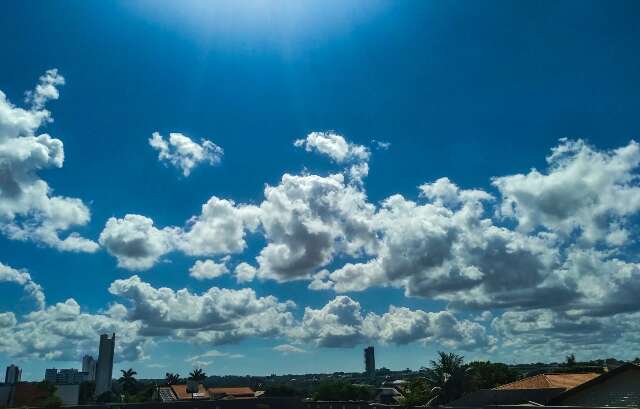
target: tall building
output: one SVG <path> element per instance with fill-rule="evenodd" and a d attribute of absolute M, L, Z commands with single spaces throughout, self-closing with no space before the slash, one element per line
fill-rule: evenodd
<path fill-rule="evenodd" d="M 374 376 L 375 374 L 375 360 L 374 347 L 370 346 L 364 349 L 364 356 L 365 372 L 370 376 Z"/>
<path fill-rule="evenodd" d="M 61 385 L 76 385 L 88 380 L 88 374 L 85 372 L 81 372 L 74 368 L 57 370 L 56 368 L 50 368 L 45 370 L 45 381 L 46 381 L 52 384 Z"/>
<path fill-rule="evenodd" d="M 57 382 L 57 378 L 58 370 L 55 368 L 49 368 L 45 370 L 45 376 L 44 380 L 49 383 L 52 384 L 56 384 Z"/>
<path fill-rule="evenodd" d="M 15 365 L 12 364 L 6 368 L 5 380 L 5 384 L 15 384 L 20 382 L 21 378 L 21 372 L 20 368 Z"/>
<path fill-rule="evenodd" d="M 90 355 L 85 355 L 82 360 L 82 372 L 86 372 L 87 374 L 87 380 L 90 381 L 95 381 L 96 373 L 96 367 L 97 361 Z"/>
<path fill-rule="evenodd" d="M 100 339 L 98 359 L 96 367 L 96 377 L 95 375 L 96 385 L 95 394 L 98 396 L 105 392 L 111 391 L 112 381 L 113 362 L 115 345 L 115 332 L 110 340 L 107 334 L 101 334 Z"/>

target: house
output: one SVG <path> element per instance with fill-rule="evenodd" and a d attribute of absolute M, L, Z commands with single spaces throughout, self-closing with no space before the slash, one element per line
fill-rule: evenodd
<path fill-rule="evenodd" d="M 633 363 L 629 363 L 618 367 L 590 380 L 565 391 L 552 399 L 550 404 L 564 406 L 607 406 L 630 407 L 640 407 L 640 366 Z"/>
<path fill-rule="evenodd" d="M 208 388 L 207 390 L 212 399 L 251 399 L 256 398 L 256 393 L 251 388 L 247 387 L 220 387 L 218 388 Z"/>
<path fill-rule="evenodd" d="M 539 389 L 560 388 L 566 390 L 574 388 L 579 385 L 591 380 L 599 376 L 598 373 L 591 372 L 587 373 L 557 373 L 541 374 L 523 379 L 507 384 L 496 387 L 494 390 L 506 390 Z"/>
<path fill-rule="evenodd" d="M 374 400 L 379 403 L 391 405 L 395 405 L 399 404 L 404 396 L 398 388 L 394 387 L 380 387 L 375 390 L 375 396 Z"/>
<path fill-rule="evenodd" d="M 184 401 L 195 400 L 199 400 L 210 399 L 210 396 L 206 388 L 202 384 L 198 384 L 196 390 L 195 385 L 193 389 L 189 387 L 191 385 L 185 384 L 177 384 L 170 387 L 177 400 Z"/>
<path fill-rule="evenodd" d="M 471 406 L 494 405 L 515 405 L 533 402 L 544 405 L 556 397 L 565 392 L 573 389 L 598 377 L 597 373 L 590 372 L 588 373 L 554 373 L 542 374 L 526 378 L 488 390 L 480 390 L 466 395 L 448 404 L 450 406 Z"/>

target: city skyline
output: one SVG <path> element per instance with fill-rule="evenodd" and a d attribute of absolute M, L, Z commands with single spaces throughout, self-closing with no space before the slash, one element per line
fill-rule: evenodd
<path fill-rule="evenodd" d="M 108 379 L 131 367 L 142 378 L 162 378 L 165 372 L 185 374 L 199 366 L 209 374 L 331 373 L 363 371 L 363 348 L 374 347 L 376 367 L 418 369 L 443 351 L 464 355 L 466 361 L 481 359 L 504 362 L 562 361 L 571 352 L 580 360 L 611 357 L 628 360 L 637 357 L 640 275 L 637 236 L 640 207 L 640 53 L 636 53 L 640 4 L 632 1 L 488 2 L 382 1 L 270 2 L 133 1 L 26 4 L 12 1 L 0 17 L 1 55 L 0 92 L 0 364 L 20 366 L 23 380 L 39 380 L 48 368 L 79 368 L 85 355 L 110 360 Z M 116 333 L 118 341 L 104 349 L 95 347 L 100 335 Z"/>

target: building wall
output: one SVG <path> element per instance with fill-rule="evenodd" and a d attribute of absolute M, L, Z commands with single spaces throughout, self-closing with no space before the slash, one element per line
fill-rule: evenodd
<path fill-rule="evenodd" d="M 623 406 L 640 407 L 640 370 L 629 370 L 616 375 L 601 383 L 579 392 L 562 400 L 561 405 L 592 406 Z"/>
<path fill-rule="evenodd" d="M 62 400 L 64 406 L 69 406 L 78 405 L 79 397 L 80 385 L 58 385 L 55 394 L 57 396 Z"/>
<path fill-rule="evenodd" d="M 115 343 L 115 333 L 111 339 L 106 335 L 101 335 L 100 341 L 98 362 L 96 368 L 96 395 L 98 396 L 103 393 L 111 390 L 112 373 Z"/>
<path fill-rule="evenodd" d="M 10 402 L 10 398 L 12 394 L 12 390 L 15 386 L 7 385 L 1 385 L 0 388 L 0 407 L 8 407 Z"/>

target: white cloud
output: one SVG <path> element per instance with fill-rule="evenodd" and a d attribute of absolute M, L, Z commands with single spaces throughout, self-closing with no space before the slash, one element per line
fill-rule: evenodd
<path fill-rule="evenodd" d="M 143 357 L 143 349 L 150 342 L 138 336 L 138 324 L 122 320 L 118 313 L 121 306 L 115 305 L 107 312 L 98 314 L 83 313 L 78 303 L 74 299 L 69 299 L 63 303 L 58 303 L 41 310 L 32 312 L 26 315 L 20 320 L 14 320 L 12 325 L 0 328 L 0 351 L 12 356 L 62 361 L 77 361 L 86 353 L 96 354 L 96 347 L 100 334 L 117 332 L 116 353 L 116 360 L 134 361 Z"/>
<path fill-rule="evenodd" d="M 500 211 L 502 215 L 516 219 L 521 230 L 529 232 L 538 227 L 543 227 L 567 236 L 575 231 L 579 232 L 582 239 L 588 242 L 606 241 L 617 246 L 625 243 L 627 236 L 624 226 L 629 216 L 637 213 L 640 208 L 640 189 L 637 185 L 637 171 L 640 164 L 640 146 L 633 140 L 628 145 L 611 151 L 599 151 L 580 140 L 575 141 L 563 139 L 547 158 L 549 168 L 546 174 L 534 169 L 527 174 L 519 174 L 494 178 L 493 183 L 501 192 L 503 199 Z"/>
<path fill-rule="evenodd" d="M 359 303 L 347 296 L 338 296 L 320 309 L 306 308 L 300 325 L 290 331 L 292 337 L 324 347 L 350 347 L 367 342 L 377 342 L 399 344 L 405 344 L 418 341 L 423 342 L 436 342 L 445 346 L 469 350 L 481 348 L 493 349 L 496 344 L 496 339 L 486 333 L 485 328 L 477 323 L 466 320 L 458 320 L 450 311 L 428 312 L 400 307 L 390 306 L 388 312 L 382 315 L 370 313 L 364 317 Z"/>
<path fill-rule="evenodd" d="M 238 283 L 245 283 L 253 281 L 255 277 L 257 272 L 256 268 L 247 263 L 243 262 L 236 266 L 234 270 L 234 274 Z"/>
<path fill-rule="evenodd" d="M 290 344 L 281 344 L 274 347 L 273 348 L 274 351 L 280 352 L 285 355 L 302 353 L 307 352 L 303 349 Z"/>
<path fill-rule="evenodd" d="M 52 121 L 50 112 L 44 109 L 46 102 L 59 97 L 57 86 L 64 84 L 64 79 L 55 69 L 45 72 L 35 90 L 27 93 L 27 99 L 31 104 L 31 109 L 27 110 L 15 106 L 8 101 L 5 94 L 0 91 L 0 231 L 13 240 L 33 241 L 47 245 L 63 251 L 94 252 L 99 247 L 96 243 L 73 232 L 61 239 L 60 233 L 76 226 L 83 226 L 90 221 L 90 211 L 80 199 L 61 196 L 51 196 L 52 188 L 36 174 L 41 170 L 49 168 L 62 168 L 64 160 L 63 142 L 46 134 L 36 134 L 39 128 Z"/>
<path fill-rule="evenodd" d="M 153 224 L 153 220 L 144 216 L 128 214 L 124 219 L 109 218 L 99 238 L 100 245 L 117 258 L 119 267 L 131 270 L 145 270 L 151 268 L 164 255 L 173 249 L 175 245 L 176 237 L 179 233 L 177 229 L 173 228 L 157 229 Z"/>
<path fill-rule="evenodd" d="M 292 324 L 293 316 L 289 310 L 295 305 L 290 302 L 280 302 L 274 296 L 258 297 L 252 289 L 244 289 L 236 290 L 213 287 L 201 294 L 193 294 L 186 289 L 174 290 L 167 288 L 155 288 L 143 281 L 137 275 L 127 279 L 114 281 L 108 289 L 112 294 L 125 299 L 129 308 L 127 317 L 129 321 L 140 322 L 144 335 L 162 335 L 199 342 L 218 344 L 231 342 L 250 336 L 276 336 Z"/>
<path fill-rule="evenodd" d="M 228 273 L 229 269 L 227 268 L 226 263 L 228 261 L 228 257 L 226 257 L 221 260 L 221 263 L 217 263 L 213 260 L 197 260 L 194 265 L 190 269 L 190 276 L 198 280 L 214 279 Z"/>
<path fill-rule="evenodd" d="M 366 251 L 374 242 L 375 238 L 369 226 L 375 208 L 366 201 L 366 197 L 363 192 L 351 185 L 345 185 L 343 176 L 339 174 L 326 177 L 311 175 L 297 176 L 285 174 L 278 186 L 265 188 L 265 199 L 260 206 L 262 227 L 268 243 L 257 258 L 259 264 L 258 276 L 262 278 L 272 278 L 282 281 L 309 278 L 315 269 L 325 266 L 330 263 L 337 251 L 354 256 Z"/>
<path fill-rule="evenodd" d="M 191 218 L 184 227 L 171 226 L 160 229 L 154 226 L 153 220 L 145 216 L 129 214 L 122 219 L 111 218 L 107 221 L 98 242 L 117 258 L 119 267 L 135 271 L 146 270 L 152 267 L 166 254 L 173 251 L 180 251 L 191 256 L 211 256 L 241 252 L 246 248 L 245 236 L 247 231 L 253 231 L 257 228 L 259 211 L 255 206 L 241 205 L 236 206 L 233 201 L 219 199 L 215 196 L 202 206 L 202 213 Z"/>
<path fill-rule="evenodd" d="M 29 273 L 25 271 L 20 271 L 10 267 L 0 262 L 0 282 L 6 282 L 18 284 L 23 287 L 25 292 L 31 297 L 33 298 L 37 306 L 42 310 L 45 306 L 45 296 L 41 286 L 34 281 Z"/>
<path fill-rule="evenodd" d="M 224 153 L 222 148 L 209 140 L 203 139 L 199 144 L 188 137 L 180 133 L 170 133 L 168 141 L 163 138 L 158 132 L 154 132 L 148 142 L 152 148 L 158 151 L 158 159 L 163 162 L 168 163 L 181 170 L 184 176 L 188 177 L 193 169 L 202 163 L 207 163 L 211 165 L 215 165 L 219 164 Z"/>
<path fill-rule="evenodd" d="M 371 152 L 364 146 L 351 143 L 345 140 L 343 136 L 330 132 L 311 132 L 306 138 L 296 140 L 293 144 L 297 147 L 302 147 L 308 152 L 316 151 L 329 157 L 335 162 L 340 164 L 352 161 L 356 162 L 363 161 L 368 161 Z"/>

